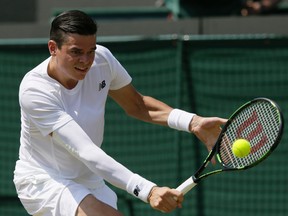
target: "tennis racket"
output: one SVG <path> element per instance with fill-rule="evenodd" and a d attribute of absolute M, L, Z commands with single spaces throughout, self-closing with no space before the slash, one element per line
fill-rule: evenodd
<path fill-rule="evenodd" d="M 224 125 L 216 143 L 196 173 L 175 189 L 185 194 L 189 191 L 201 181 L 209 176 L 226 171 L 244 170 L 252 167 L 258 164 L 270 155 L 273 150 L 277 147 L 281 139 L 284 125 L 283 116 L 277 104 L 272 100 L 265 98 L 257 98 L 246 103 L 236 110 L 230 117 L 225 125 Z M 249 154 L 244 157 L 237 157 L 233 154 L 232 149 L 233 141 L 243 138 L 250 142 L 251 149 Z M 204 173 L 203 172 L 206 168 L 214 155 L 220 164 L 220 168 Z"/>

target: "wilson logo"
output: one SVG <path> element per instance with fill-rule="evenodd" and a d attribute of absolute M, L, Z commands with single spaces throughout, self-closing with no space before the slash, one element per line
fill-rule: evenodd
<path fill-rule="evenodd" d="M 238 128 L 236 132 L 237 133 L 237 137 L 241 137 L 246 139 L 250 141 L 257 137 L 258 136 L 260 136 L 260 138 L 258 142 L 252 146 L 251 151 L 251 153 L 255 153 L 267 143 L 268 139 L 265 133 L 264 133 L 262 124 L 260 123 L 258 119 L 258 115 L 256 111 L 254 111 L 250 117 L 241 124 Z M 250 129 L 251 131 L 246 132 L 246 130 L 248 130 Z M 252 131 L 251 129 L 252 127 Z"/>

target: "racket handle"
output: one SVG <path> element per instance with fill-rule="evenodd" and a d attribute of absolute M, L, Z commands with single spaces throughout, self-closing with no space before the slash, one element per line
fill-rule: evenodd
<path fill-rule="evenodd" d="M 195 186 L 197 185 L 197 182 L 196 184 L 191 176 L 190 178 L 189 178 L 175 189 L 183 193 L 184 195 L 189 191 Z"/>

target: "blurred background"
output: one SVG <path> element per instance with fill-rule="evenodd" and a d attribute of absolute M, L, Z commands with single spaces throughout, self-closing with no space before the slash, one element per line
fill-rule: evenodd
<path fill-rule="evenodd" d="M 47 1 L 41 0 L 0 0 L 0 98 L 0 118 L 2 123 L 0 127 L 0 216 L 23 216 L 27 215 L 17 197 L 12 180 L 15 162 L 18 158 L 20 119 L 18 100 L 18 87 L 23 76 L 31 69 L 49 56 L 47 45 L 50 23 L 54 16 L 68 9 L 79 9 L 86 12 L 98 22 L 98 43 L 108 47 L 131 75 L 135 86 L 141 93 L 153 96 L 173 106 L 193 112 L 203 116 L 219 116 L 228 118 L 234 110 L 247 101 L 257 97 L 268 97 L 277 102 L 283 111 L 285 121 L 287 125 L 288 85 L 288 27 L 288 0 L 270 0 L 249 1 L 243 0 L 104 0 L 51 0 Z M 161 185 L 175 187 L 198 169 L 207 154 L 206 149 L 193 135 L 136 121 L 127 117 L 112 100 L 107 100 L 106 129 L 103 147 L 108 153 L 132 170 Z M 288 205 L 287 132 L 285 128 L 282 140 L 275 152 L 266 160 L 255 168 L 241 172 L 226 173 L 212 177 L 203 182 L 185 196 L 184 207 L 167 215 L 177 216 L 288 216 Z M 119 197 L 119 209 L 127 216 L 156 216 L 164 214 L 152 210 L 150 206 L 115 188 Z"/>
<path fill-rule="evenodd" d="M 99 36 L 130 35 L 145 35 L 174 34 L 260 34 L 264 33 L 279 34 L 287 34 L 286 24 L 287 20 L 288 0 L 219 0 L 215 1 L 211 0 L 147 0 L 143 1 L 137 0 L 83 0 L 80 2 L 76 0 L 26 0 L 28 1 L 16 0 L 12 1 L 6 0 L 1 0 L 0 5 L 2 11 L 0 15 L 0 27 L 1 31 L 0 38 L 46 38 L 48 34 L 51 18 L 61 11 L 66 9 L 79 8 L 91 13 L 97 20 L 100 26 L 99 32 Z"/>

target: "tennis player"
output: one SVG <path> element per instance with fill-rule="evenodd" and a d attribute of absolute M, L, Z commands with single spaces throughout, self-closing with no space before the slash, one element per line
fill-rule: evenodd
<path fill-rule="evenodd" d="M 194 133 L 205 143 L 207 148 L 211 148 L 220 131 L 220 126 L 227 120 L 216 117 L 204 118 L 169 106 L 153 98 L 140 94 L 133 86 L 129 75 L 108 49 L 96 43 L 97 25 L 89 16 L 80 11 L 73 10 L 65 12 L 56 17 L 51 24 L 50 37 L 48 44 L 50 57 L 45 60 L 25 75 L 21 83 L 19 91 L 19 98 L 21 110 L 21 134 L 19 156 L 14 173 L 14 181 L 18 195 L 23 205 L 29 214 L 40 216 L 118 216 L 122 215 L 117 209 L 117 195 L 104 183 L 106 181 L 140 199 L 150 204 L 152 208 L 165 212 L 170 212 L 181 205 L 183 200 L 183 194 L 174 189 L 166 187 L 161 187 L 128 169 L 109 156 L 100 148 L 103 138 L 105 103 L 108 95 L 120 105 L 128 115 L 143 121 L 166 126 L 176 129 Z"/>

